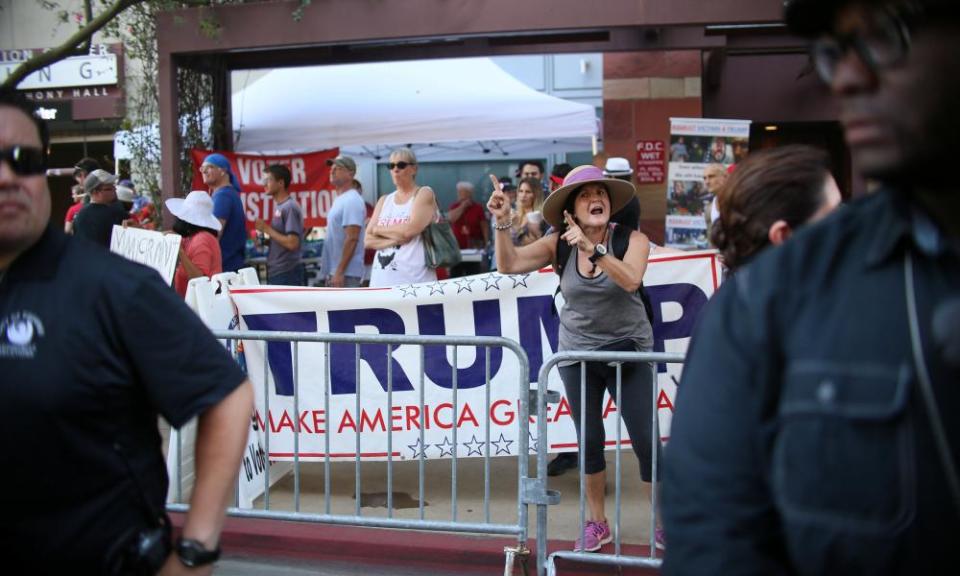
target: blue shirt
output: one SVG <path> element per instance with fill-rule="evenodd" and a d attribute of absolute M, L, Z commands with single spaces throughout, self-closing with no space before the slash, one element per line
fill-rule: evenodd
<path fill-rule="evenodd" d="M 222 266 L 223 272 L 236 271 L 244 265 L 244 255 L 246 239 L 246 219 L 239 192 L 231 186 L 227 185 L 217 189 L 214 193 L 212 198 L 214 206 L 213 213 L 218 219 L 226 221 L 219 239 L 222 257 Z"/>
<path fill-rule="evenodd" d="M 322 270 L 324 275 L 331 276 L 336 272 L 341 260 L 346 237 L 344 226 L 357 226 L 361 228 L 357 245 L 349 262 L 344 271 L 345 276 L 361 278 L 363 274 L 364 234 L 362 228 L 366 219 L 366 206 L 362 198 L 355 189 L 350 189 L 337 196 L 327 215 L 327 222 L 326 235 L 322 252 Z"/>
<path fill-rule="evenodd" d="M 670 440 L 665 452 L 663 491 L 665 529 L 670 543 L 662 574 L 939 574 L 953 561 L 960 522 L 934 442 L 913 353 L 907 300 L 916 301 L 921 352 L 956 463 L 960 460 L 960 366 L 949 363 L 934 333 L 933 323 L 960 294 L 960 254 L 906 194 L 886 190 L 858 200 L 818 224 L 803 229 L 783 246 L 766 250 L 724 284 L 706 308 L 693 337 L 677 395 Z M 908 255 L 916 296 L 910 299 L 906 288 Z"/>

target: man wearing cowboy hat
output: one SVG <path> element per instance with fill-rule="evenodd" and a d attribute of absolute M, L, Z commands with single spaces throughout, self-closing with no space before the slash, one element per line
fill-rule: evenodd
<path fill-rule="evenodd" d="M 0 532 L 8 574 L 124 574 L 185 573 L 189 564 L 199 574 L 208 573 L 219 554 L 219 539 L 226 504 L 234 492 L 253 407 L 251 384 L 220 343 L 153 270 L 67 235 L 50 222 L 50 193 L 45 176 L 49 138 L 45 123 L 33 115 L 31 104 L 16 92 L 0 90 L 0 375 L 0 419 L 3 435 L 11 447 L 4 454 L 5 476 L 0 501 L 4 516 Z M 170 525 L 164 510 L 168 481 L 157 423 L 160 414 L 176 428 L 199 415 L 195 455 L 196 480 L 175 553 L 171 552 Z"/>

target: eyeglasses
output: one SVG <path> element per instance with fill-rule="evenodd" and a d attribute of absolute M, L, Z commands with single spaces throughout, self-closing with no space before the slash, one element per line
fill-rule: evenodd
<path fill-rule="evenodd" d="M 851 34 L 822 37 L 814 42 L 811 49 L 811 56 L 817 72 L 824 82 L 832 83 L 838 63 L 852 47 L 866 66 L 873 72 L 899 64 L 908 55 L 911 45 L 911 30 L 916 23 L 917 14 L 904 9 L 897 10 L 891 9 L 875 10 L 866 29 Z"/>
<path fill-rule="evenodd" d="M 47 168 L 46 155 L 43 149 L 37 147 L 19 146 L 0 149 L 0 160 L 6 161 L 17 175 L 22 176 L 38 175 L 45 174 Z"/>
<path fill-rule="evenodd" d="M 410 163 L 401 161 L 396 163 L 388 163 L 387 166 L 389 170 L 395 170 L 393 169 L 403 170 L 410 166 L 415 165 L 415 163 Z"/>

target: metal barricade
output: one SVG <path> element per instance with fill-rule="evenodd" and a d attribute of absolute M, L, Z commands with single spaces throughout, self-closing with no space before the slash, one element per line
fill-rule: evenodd
<path fill-rule="evenodd" d="M 553 576 L 556 572 L 555 560 L 559 558 L 587 563 L 637 567 L 659 568 L 662 562 L 657 556 L 655 537 L 657 514 L 658 445 L 660 441 L 658 430 L 658 403 L 657 364 L 662 363 L 681 363 L 685 360 L 682 354 L 642 352 L 594 352 L 571 351 L 557 353 L 542 365 L 538 379 L 537 410 L 538 438 L 546 438 L 547 404 L 557 400 L 557 395 L 548 392 L 547 383 L 548 373 L 561 362 L 579 362 L 581 378 L 581 400 L 585 389 L 585 362 L 604 362 L 616 367 L 616 377 L 617 431 L 615 455 L 615 489 L 614 554 L 606 554 L 587 552 L 561 551 L 552 553 L 547 558 L 547 504 L 554 502 L 546 502 L 537 505 L 537 548 L 536 555 L 538 575 L 546 574 Z M 621 529 L 621 443 L 622 415 L 621 411 L 622 365 L 629 362 L 650 362 L 653 373 L 652 385 L 651 444 L 652 453 L 651 486 L 650 553 L 648 557 L 624 556 L 621 549 L 622 534 Z M 579 440 L 580 467 L 579 523 L 582 539 L 585 521 L 584 439 L 586 435 L 581 433 Z M 543 495 L 559 496 L 547 488 L 547 442 L 541 440 L 538 444 L 537 467 L 537 478 L 544 479 L 540 488 Z M 583 419 L 585 403 L 581 401 L 581 414 L 574 417 Z"/>
<path fill-rule="evenodd" d="M 266 342 L 291 342 L 293 349 L 293 403 L 297 421 L 294 429 L 293 450 L 294 511 L 270 510 L 270 473 L 264 474 L 263 509 L 228 508 L 228 515 L 239 517 L 313 522 L 338 525 L 496 535 L 517 536 L 517 547 L 506 549 L 505 575 L 512 574 L 514 562 L 519 559 L 525 566 L 529 551 L 526 546 L 528 531 L 528 504 L 540 502 L 536 485 L 528 478 L 529 448 L 529 404 L 534 395 L 529 382 L 529 363 L 526 353 L 515 341 L 500 337 L 420 336 L 373 334 L 347 334 L 258 331 L 213 331 L 217 338 L 224 340 L 262 341 L 266 349 Z M 300 382 L 297 366 L 301 343 L 322 343 L 324 358 L 330 360 L 330 344 L 354 344 L 357 414 L 360 410 L 361 385 L 360 378 L 360 346 L 364 344 L 381 344 L 387 347 L 387 415 L 393 414 L 393 380 L 390 358 L 396 346 L 417 345 L 420 351 L 419 374 L 419 418 L 424 418 L 425 346 L 438 345 L 453 348 L 451 401 L 454 415 L 451 484 L 452 518 L 448 521 L 426 519 L 424 509 L 424 449 L 418 454 L 419 519 L 394 518 L 393 486 L 394 470 L 392 425 L 387 426 L 386 517 L 361 516 L 361 473 L 360 426 L 356 426 L 355 487 L 356 504 L 353 515 L 331 513 L 331 464 L 329 435 L 325 433 L 324 470 L 324 513 L 311 513 L 300 511 L 301 483 L 300 441 L 301 425 L 299 416 Z M 477 354 L 484 353 L 486 387 L 484 475 L 484 522 L 457 521 L 457 419 L 458 409 L 457 384 L 457 350 L 461 347 L 476 347 Z M 515 522 L 492 522 L 490 515 L 491 456 L 490 451 L 490 348 L 510 349 L 516 356 L 519 364 L 518 393 L 518 459 L 517 518 Z M 175 479 L 177 483 L 177 503 L 167 505 L 169 510 L 178 512 L 187 511 L 180 490 L 182 456 L 177 459 Z M 329 362 L 325 361 L 327 369 L 323 376 L 325 409 L 329 412 L 331 374 Z M 268 419 L 270 394 L 264 384 L 264 421 Z M 265 429 L 265 454 L 270 455 L 270 424 Z M 265 359 L 263 381 L 268 382 L 269 364 Z M 420 421 L 420 446 L 424 444 L 424 426 Z M 547 453 L 539 449 L 537 459 L 544 459 Z M 538 461 L 538 468 L 545 468 L 545 462 Z"/>

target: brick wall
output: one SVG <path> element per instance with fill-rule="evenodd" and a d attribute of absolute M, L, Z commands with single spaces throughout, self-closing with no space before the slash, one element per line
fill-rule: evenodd
<path fill-rule="evenodd" d="M 636 156 L 635 148 L 637 140 L 660 140 L 669 145 L 669 117 L 702 117 L 701 82 L 701 57 L 699 51 L 651 52 L 608 53 L 604 55 L 603 110 L 603 150 L 610 156 L 624 156 L 634 163 Z M 666 182 L 660 185 L 637 186 L 642 210 L 641 229 L 655 242 L 662 244 L 664 239 L 664 220 L 666 208 Z"/>

